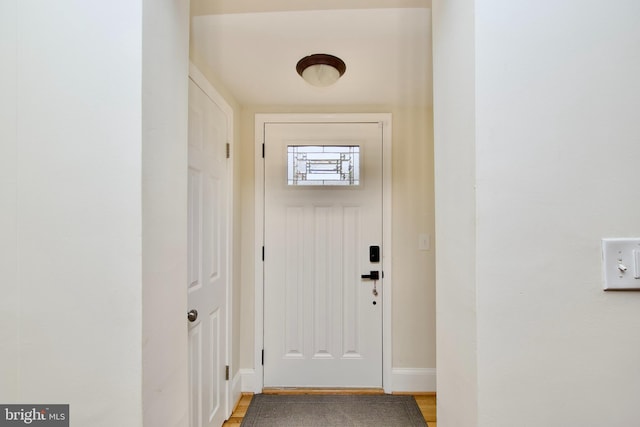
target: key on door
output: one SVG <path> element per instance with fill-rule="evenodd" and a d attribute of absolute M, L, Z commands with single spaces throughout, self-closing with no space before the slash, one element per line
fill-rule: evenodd
<path fill-rule="evenodd" d="M 378 296 L 378 292 L 376 288 L 377 281 L 379 278 L 379 271 L 370 271 L 370 274 L 366 275 L 361 275 L 361 278 L 366 279 L 372 280 L 374 284 L 374 287 L 372 292 L 374 296 Z"/>

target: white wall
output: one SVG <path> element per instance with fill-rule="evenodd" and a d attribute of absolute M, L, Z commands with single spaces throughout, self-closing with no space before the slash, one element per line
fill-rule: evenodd
<path fill-rule="evenodd" d="M 541 5 L 522 0 L 508 2 L 491 0 L 476 4 L 477 212 L 478 377 L 480 426 L 570 426 L 603 424 L 621 427 L 640 424 L 640 407 L 636 398 L 640 393 L 640 293 L 606 293 L 602 291 L 600 241 L 601 237 L 640 236 L 640 191 L 634 186 L 640 182 L 640 79 L 640 3 L 634 0 L 618 0 L 607 2 L 568 0 Z"/>
<path fill-rule="evenodd" d="M 17 54 L 18 26 L 18 1 L 2 1 L 0 5 L 0 91 L 1 95 L 0 100 L 0 291 L 2 295 L 0 299 L 0 360 L 4 361 L 0 365 L 0 401 L 7 402 L 14 400 L 19 394 L 19 372 L 16 368 L 19 364 L 20 350 L 19 343 L 20 337 L 19 333 L 20 291 L 18 284 L 17 215 L 18 166 L 16 162 L 18 149 L 17 132 L 17 100 L 18 58 Z"/>
<path fill-rule="evenodd" d="M 434 1 L 436 190 L 438 246 L 438 422 L 443 426 L 570 426 L 602 424 L 621 427 L 639 424 L 640 412 L 636 397 L 640 392 L 640 318 L 638 311 L 640 292 L 602 292 L 600 238 L 640 235 L 640 200 L 633 185 L 640 181 L 640 122 L 637 115 L 640 110 L 639 2 L 618 0 L 606 4 L 573 0 L 540 5 L 524 1 L 459 1 Z M 462 422 L 464 406 L 477 395 L 477 418 Z M 466 321 L 469 328 L 477 331 L 477 359 L 473 361 L 473 332 L 464 337 L 456 327 Z M 467 219 L 457 225 L 445 216 L 456 204 Z M 475 210 L 469 188 L 461 192 L 460 180 L 476 186 Z M 452 387 L 467 382 L 472 392 L 452 393 Z M 465 45 L 469 56 L 463 64 L 453 62 Z M 454 267 L 469 269 L 466 277 L 452 278 Z M 460 128 L 470 127 L 464 136 L 454 125 L 455 120 Z M 474 323 L 473 292 L 477 299 Z M 454 288 L 469 290 L 456 296 Z M 475 163 L 475 177 L 468 176 Z"/>
<path fill-rule="evenodd" d="M 144 425 L 149 427 L 164 426 L 188 426 L 187 294 L 186 289 L 187 265 L 187 145 L 189 0 L 143 0 L 142 69 L 142 302 L 143 306 L 142 353 L 143 383 L 142 393 Z"/>
<path fill-rule="evenodd" d="M 66 1 L 48 2 L 21 0 L 5 0 L 0 3 L 0 27 L 3 34 L 0 50 L 2 68 L 0 107 L 2 120 L 0 197 L 2 205 L 0 251 L 2 255 L 2 305 L 10 304 L 0 323 L 1 337 L 8 337 L 8 343 L 2 345 L 2 402 L 38 403 L 70 403 L 73 425 L 110 426 L 139 426 L 141 421 L 141 217 L 140 160 L 141 28 L 141 3 L 121 0 L 101 4 Z"/>
<path fill-rule="evenodd" d="M 475 141 L 474 10 L 474 0 L 433 0 L 434 75 L 434 118 L 436 230 L 437 241 L 436 265 L 437 361 L 438 423 L 443 426 L 470 427 L 477 424 L 476 306 L 476 258 Z"/>
<path fill-rule="evenodd" d="M 186 161 L 188 34 L 188 1 L 149 1 L 143 2 L 117 1 L 102 5 L 63 1 L 51 3 L 24 0 L 0 1 L 0 157 L 0 302 L 0 401 L 7 403 L 70 403 L 73 425 L 108 426 L 138 426 L 145 425 L 187 426 L 186 285 Z"/>
<path fill-rule="evenodd" d="M 434 370 L 436 365 L 435 284 L 435 242 L 433 148 L 433 110 L 429 108 L 394 108 L 393 113 L 392 217 L 393 221 L 393 285 L 392 304 L 393 368 L 428 368 Z M 418 250 L 418 235 L 422 233 L 427 234 L 430 246 L 428 250 Z M 419 391 L 435 391 L 435 372 L 422 372 L 430 377 L 428 389 L 419 387 Z"/>

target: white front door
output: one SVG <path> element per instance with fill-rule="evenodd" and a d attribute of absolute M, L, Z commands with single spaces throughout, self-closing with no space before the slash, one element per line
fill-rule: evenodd
<path fill-rule="evenodd" d="M 188 340 L 189 350 L 189 369 L 190 427 L 219 427 L 224 423 L 227 394 L 225 379 L 226 357 L 226 300 L 228 274 L 227 225 L 227 162 L 226 158 L 227 124 L 226 116 L 214 102 L 190 79 L 189 83 L 188 210 L 188 280 L 189 328 Z"/>
<path fill-rule="evenodd" d="M 264 387 L 382 387 L 382 315 L 383 311 L 382 286 L 382 122 L 365 123 L 266 123 L 264 127 L 265 156 L 264 199 Z M 375 280 L 360 277 L 378 271 L 381 279 Z"/>

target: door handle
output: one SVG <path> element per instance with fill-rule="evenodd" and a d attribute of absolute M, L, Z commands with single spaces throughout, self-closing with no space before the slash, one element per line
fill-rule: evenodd
<path fill-rule="evenodd" d="M 187 317 L 190 323 L 191 322 L 195 322 L 198 316 L 198 314 L 197 310 L 193 309 L 189 311 Z"/>
<path fill-rule="evenodd" d="M 376 281 L 379 280 L 379 271 L 370 271 L 370 274 L 365 274 L 361 275 L 361 278 L 364 279 L 368 279 Z"/>

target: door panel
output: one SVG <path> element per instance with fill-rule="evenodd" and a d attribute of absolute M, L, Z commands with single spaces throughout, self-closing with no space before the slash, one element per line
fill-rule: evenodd
<path fill-rule="evenodd" d="M 369 246 L 382 244 L 382 129 L 380 123 L 267 123 L 265 127 L 265 189 L 264 338 L 265 352 L 264 385 L 268 387 L 288 386 L 309 387 L 382 387 L 382 293 L 373 296 L 374 282 L 361 279 L 361 274 L 381 269 L 381 263 L 369 263 Z M 288 160 L 293 166 L 293 172 L 287 169 Z"/>
<path fill-rule="evenodd" d="M 190 427 L 219 427 L 224 422 L 227 393 L 225 376 L 226 358 L 226 298 L 228 274 L 227 269 L 227 222 L 228 200 L 226 192 L 227 166 L 226 161 L 227 123 L 225 114 L 193 81 L 189 80 L 189 157 L 188 180 L 188 296 L 189 310 L 197 310 L 197 318 L 189 323 Z"/>

